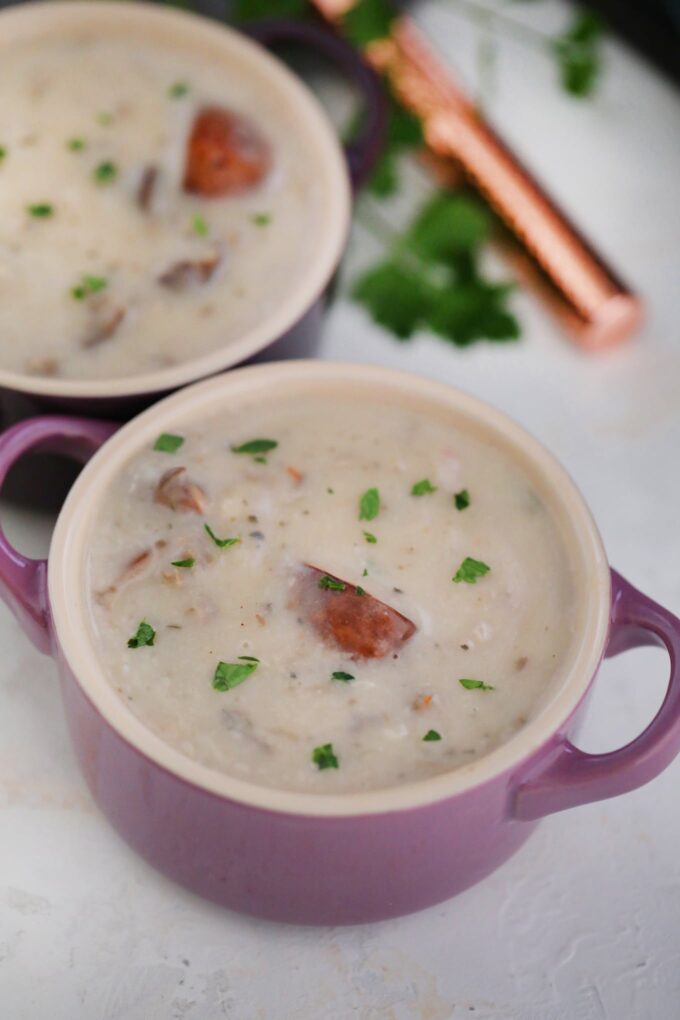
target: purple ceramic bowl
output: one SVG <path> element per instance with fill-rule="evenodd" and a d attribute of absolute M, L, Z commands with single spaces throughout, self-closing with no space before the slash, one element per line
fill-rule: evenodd
<path fill-rule="evenodd" d="M 542 815 L 620 794 L 652 780 L 680 750 L 680 621 L 610 570 L 597 529 L 584 502 L 568 475 L 540 444 L 504 415 L 471 397 L 436 382 L 376 367 L 320 362 L 289 362 L 247 367 L 194 386 L 162 401 L 120 429 L 102 422 L 55 416 L 24 421 L 0 436 L 0 484 L 13 463 L 30 450 L 57 450 L 89 463 L 77 479 L 57 521 L 48 561 L 27 560 L 0 535 L 0 592 L 36 645 L 57 659 L 67 718 L 81 767 L 96 800 L 125 839 L 160 870 L 200 894 L 237 910 L 280 921 L 333 924 L 373 921 L 411 912 L 445 899 L 483 878 L 523 844 Z M 84 569 L 87 535 L 109 481 L 133 452 L 169 428 L 245 400 L 272 400 L 284 389 L 289 397 L 343 391 L 418 407 L 468 424 L 519 459 L 540 482 L 542 492 L 568 543 L 577 597 L 576 633 L 564 677 L 526 725 L 503 746 L 475 762 L 446 774 L 396 788 L 341 795 L 291 793 L 252 785 L 218 773 L 185 758 L 144 727 L 106 681 L 88 625 Z M 672 672 L 664 703 L 649 726 L 629 745 L 607 754 L 584 754 L 571 741 L 602 657 L 652 642 L 668 648 Z"/>
<path fill-rule="evenodd" d="M 281 303 L 246 332 L 223 347 L 177 365 L 133 376 L 108 379 L 85 379 L 36 376 L 0 369 L 0 394 L 20 394 L 39 408 L 125 418 L 166 393 L 249 360 L 307 356 L 315 352 L 325 294 L 345 249 L 351 216 L 351 194 L 368 176 L 383 146 L 386 111 L 384 94 L 377 77 L 355 49 L 322 25 L 277 20 L 259 22 L 247 30 L 251 38 L 214 21 L 158 4 L 110 2 L 87 3 L 54 1 L 22 4 L 0 12 L 0 61 L 3 47 L 37 39 L 58 38 L 61 33 L 95 30 L 102 35 L 144 37 L 151 46 L 154 39 L 181 41 L 191 52 L 203 52 L 224 60 L 234 74 L 264 82 L 295 113 L 301 139 L 301 155 L 314 171 L 316 188 L 322 189 L 324 200 L 314 239 L 315 244 L 297 281 Z M 338 67 L 361 98 L 363 114 L 357 137 L 342 150 L 336 132 L 311 90 L 280 61 L 263 49 L 283 44 L 305 47 Z"/>

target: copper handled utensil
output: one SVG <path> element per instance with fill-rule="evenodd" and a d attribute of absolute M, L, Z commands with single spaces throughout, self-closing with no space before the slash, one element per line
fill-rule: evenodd
<path fill-rule="evenodd" d="M 642 319 L 641 300 L 619 279 L 483 118 L 455 81 L 451 73 L 409 18 L 401 15 L 394 20 L 389 37 L 372 42 L 365 50 L 366 57 L 386 78 L 399 100 L 422 120 L 427 148 L 446 164 L 453 160 L 489 203 L 522 248 L 503 246 L 518 273 L 535 285 L 570 335 L 588 349 L 600 349 L 616 344 L 632 334 Z M 316 8 L 335 24 L 352 5 L 355 0 L 314 0 Z"/>

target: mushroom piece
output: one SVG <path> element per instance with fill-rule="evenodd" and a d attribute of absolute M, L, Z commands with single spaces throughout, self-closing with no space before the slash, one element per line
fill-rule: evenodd
<path fill-rule="evenodd" d="M 408 618 L 355 585 L 328 574 L 306 563 L 299 569 L 294 583 L 290 605 L 316 632 L 326 644 L 336 647 L 354 658 L 382 658 L 399 650 L 415 633 L 416 627 Z"/>
<path fill-rule="evenodd" d="M 206 107 L 197 114 L 193 124 L 187 147 L 183 186 L 185 191 L 207 197 L 217 197 L 244 192 L 258 185 L 269 171 L 271 164 L 271 151 L 268 143 L 256 127 L 246 118 L 222 107 Z"/>
<path fill-rule="evenodd" d="M 88 332 L 82 342 L 82 346 L 87 349 L 95 347 L 112 337 L 124 320 L 126 313 L 126 309 L 120 306 L 113 306 L 106 298 L 101 301 L 92 300 L 91 305 L 92 317 Z"/>
<path fill-rule="evenodd" d="M 145 212 L 151 211 L 159 178 L 159 170 L 157 166 L 153 165 L 149 165 L 144 168 L 139 184 L 136 198 L 138 207 Z"/>
<path fill-rule="evenodd" d="M 167 507 L 174 511 L 204 514 L 207 503 L 206 494 L 198 485 L 190 481 L 186 475 L 186 468 L 181 466 L 167 471 L 162 475 L 154 491 L 154 502 Z"/>
<path fill-rule="evenodd" d="M 222 261 L 222 257 L 218 251 L 204 258 L 192 260 L 182 260 L 175 263 L 162 273 L 158 280 L 161 285 L 173 291 L 181 292 L 206 283 L 211 279 Z"/>

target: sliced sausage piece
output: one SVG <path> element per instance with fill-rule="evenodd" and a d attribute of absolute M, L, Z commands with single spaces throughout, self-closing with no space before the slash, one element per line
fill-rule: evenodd
<path fill-rule="evenodd" d="M 271 151 L 268 143 L 255 126 L 246 118 L 220 107 L 206 107 L 198 113 L 193 124 L 187 147 L 183 186 L 185 191 L 198 194 L 205 197 L 220 197 L 249 190 L 261 182 L 269 171 L 271 164 Z"/>
<path fill-rule="evenodd" d="M 211 279 L 221 262 L 221 255 L 217 252 L 203 259 L 177 261 L 163 272 L 157 281 L 163 286 L 178 293 L 206 283 Z"/>
<path fill-rule="evenodd" d="M 206 511 L 207 500 L 205 492 L 197 485 L 189 480 L 184 467 L 177 467 L 166 471 L 161 477 L 154 491 L 154 502 L 180 512 L 192 512 L 202 514 Z"/>
<path fill-rule="evenodd" d="M 291 605 L 310 624 L 325 643 L 336 647 L 354 658 L 380 658 L 399 651 L 401 647 L 416 631 L 415 625 L 406 617 L 360 588 L 309 565 L 303 565 L 299 571 L 294 584 Z"/>

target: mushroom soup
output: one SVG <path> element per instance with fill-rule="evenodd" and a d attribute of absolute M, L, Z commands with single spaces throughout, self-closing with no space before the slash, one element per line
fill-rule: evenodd
<path fill-rule="evenodd" d="M 212 352 L 243 337 L 293 293 L 315 258 L 328 215 L 329 189 L 322 167 L 316 166 L 312 128 L 289 99 L 266 80 L 229 63 L 220 49 L 183 41 L 183 35 L 133 38 L 121 19 L 120 34 L 75 28 L 30 40 L 0 42 L 0 367 L 25 374 L 94 379 L 128 377 L 176 365 Z"/>
<path fill-rule="evenodd" d="M 87 569 L 93 642 L 110 685 L 145 726 L 179 752 L 212 769 L 264 786 L 299 791 L 339 793 L 389 787 L 446 772 L 482 757 L 509 739 L 540 707 L 565 674 L 575 630 L 574 585 L 568 550 L 539 483 L 516 456 L 461 420 L 380 399 L 329 394 L 245 403 L 198 420 L 183 415 L 124 464 L 109 484 L 92 518 Z"/>

